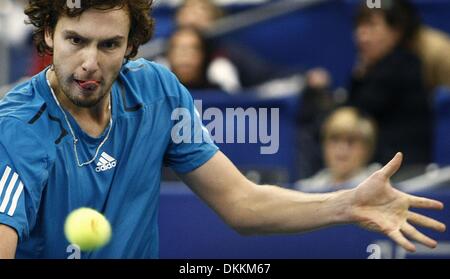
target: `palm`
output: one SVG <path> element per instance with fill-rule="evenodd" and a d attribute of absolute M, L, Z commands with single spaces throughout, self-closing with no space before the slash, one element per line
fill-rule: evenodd
<path fill-rule="evenodd" d="M 397 154 L 385 167 L 368 178 L 356 188 L 352 204 L 352 214 L 356 221 L 363 227 L 370 230 L 381 232 L 387 235 L 404 248 L 410 251 L 414 251 L 415 247 L 406 237 L 419 242 L 430 247 L 434 247 L 437 245 L 436 241 L 426 236 L 415 229 L 410 223 L 428 227 L 440 231 L 445 231 L 445 225 L 428 217 L 409 211 L 409 207 L 414 207 L 436 209 L 442 209 L 443 205 L 440 202 L 424 198 L 417 197 L 398 191 L 392 187 L 389 180 L 392 175 L 397 171 L 401 164 L 401 154 Z"/>

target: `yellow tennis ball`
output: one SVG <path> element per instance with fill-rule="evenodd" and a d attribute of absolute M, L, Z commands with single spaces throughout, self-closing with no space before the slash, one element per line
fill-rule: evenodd
<path fill-rule="evenodd" d="M 71 244 L 79 245 L 81 251 L 91 251 L 100 248 L 108 243 L 111 237 L 111 227 L 109 222 L 102 214 L 95 210 L 90 208 L 80 208 L 71 212 L 66 219 L 64 227 L 64 231 L 67 239 Z"/>

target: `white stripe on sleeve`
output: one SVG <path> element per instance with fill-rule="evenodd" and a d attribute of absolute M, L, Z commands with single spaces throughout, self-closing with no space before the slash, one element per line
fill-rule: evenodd
<path fill-rule="evenodd" d="M 22 182 L 20 181 L 19 185 L 13 197 L 12 203 L 10 208 L 7 214 L 10 216 L 13 216 L 17 206 L 18 201 L 23 190 L 24 186 Z"/>
<path fill-rule="evenodd" d="M 18 174 L 16 173 L 14 173 L 12 178 L 10 182 L 6 191 L 6 193 L 2 203 L 0 207 L 0 213 L 4 213 L 7 206 L 9 202 L 11 195 L 11 193 L 16 183 L 18 178 Z"/>
<path fill-rule="evenodd" d="M 5 171 L 0 181 L 0 198 L 2 194 L 4 189 L 5 184 L 10 175 L 11 169 L 9 166 L 7 166 Z"/>

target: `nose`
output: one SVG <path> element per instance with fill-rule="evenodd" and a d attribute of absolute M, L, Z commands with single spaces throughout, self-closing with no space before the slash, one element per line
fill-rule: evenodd
<path fill-rule="evenodd" d="M 368 29 L 366 26 L 362 25 L 357 27 L 354 35 L 355 37 L 356 42 L 360 44 L 363 43 L 367 42 L 367 41 L 369 38 L 369 34 Z"/>
<path fill-rule="evenodd" d="M 83 57 L 82 70 L 88 74 L 89 75 L 91 75 L 97 72 L 99 68 L 98 53 L 98 52 L 97 48 L 93 47 L 85 50 L 84 54 L 83 52 Z"/>
<path fill-rule="evenodd" d="M 348 141 L 344 140 L 340 140 L 340 141 L 336 143 L 336 148 L 339 152 L 343 154 L 347 154 L 351 149 L 351 145 Z"/>

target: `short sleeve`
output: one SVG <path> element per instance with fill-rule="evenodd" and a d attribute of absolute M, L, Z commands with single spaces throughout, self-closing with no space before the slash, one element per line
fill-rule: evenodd
<path fill-rule="evenodd" d="M 165 164 L 170 167 L 175 171 L 179 173 L 187 173 L 196 169 L 208 161 L 218 151 L 218 147 L 214 144 L 207 129 L 203 124 L 201 120 L 200 115 L 194 104 L 193 98 L 186 88 L 178 82 L 177 78 L 173 77 L 165 81 L 172 82 L 172 90 L 176 91 L 177 97 L 177 105 L 172 110 L 171 118 L 173 125 L 171 128 L 171 136 L 170 143 L 165 155 Z"/>
<path fill-rule="evenodd" d="M 40 204 L 40 199 L 48 174 L 46 169 L 47 163 L 46 153 L 43 147 L 39 144 L 40 140 L 25 124 L 18 120 L 10 118 L 2 118 L 0 121 L 0 224 L 7 225 L 15 229 L 19 237 L 19 242 L 27 238 L 36 221 L 37 212 Z"/>

